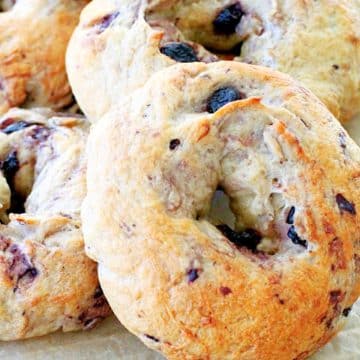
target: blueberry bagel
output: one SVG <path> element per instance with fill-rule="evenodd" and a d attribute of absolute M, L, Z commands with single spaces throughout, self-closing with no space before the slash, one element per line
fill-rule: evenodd
<path fill-rule="evenodd" d="M 99 278 L 106 297 L 120 321 L 149 347 L 161 351 L 170 359 L 223 359 L 270 360 L 304 359 L 326 343 L 337 333 L 360 293 L 360 151 L 333 116 L 315 96 L 286 76 L 261 67 L 232 62 L 217 62 L 212 64 L 180 64 L 161 71 L 96 123 L 90 135 L 88 154 L 87 195 L 82 208 L 82 219 L 87 254 L 99 263 Z M 228 195 L 236 224 L 211 223 L 207 217 L 214 192 L 220 188 Z"/>
<path fill-rule="evenodd" d="M 43 106 L 58 109 L 65 107 L 73 101 L 71 91 L 65 71 L 65 52 L 70 37 L 77 23 L 81 9 L 90 1 L 87 0 L 2 0 L 0 4 L 0 114 L 6 112 L 9 108 L 17 106 L 26 107 Z"/>
<path fill-rule="evenodd" d="M 80 206 L 86 190 L 85 179 L 85 162 L 83 153 L 88 131 L 87 122 L 83 119 L 52 113 L 47 110 L 24 110 L 12 109 L 0 119 L 0 164 L 2 175 L 0 182 L 1 223 L 0 228 L 0 340 L 12 340 L 42 335 L 61 329 L 65 331 L 90 328 L 110 313 L 109 309 L 98 283 L 96 264 L 86 257 L 80 223 Z"/>
<path fill-rule="evenodd" d="M 210 1 L 152 0 L 95 0 L 83 10 L 80 23 L 70 43 L 67 60 L 69 76 L 74 92 L 81 106 L 92 121 L 96 121 L 114 102 L 145 83 L 150 76 L 161 69 L 179 62 L 212 62 L 220 59 L 241 61 L 270 67 L 289 74 L 300 81 L 317 95 L 342 122 L 354 115 L 360 109 L 360 1 L 331 0 L 310 1 L 288 0 L 277 1 L 227 0 Z"/>

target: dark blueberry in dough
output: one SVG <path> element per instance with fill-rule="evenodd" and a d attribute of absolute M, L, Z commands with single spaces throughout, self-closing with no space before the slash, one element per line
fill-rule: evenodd
<path fill-rule="evenodd" d="M 101 308 L 106 305 L 106 300 L 102 290 L 99 286 L 98 289 L 97 287 L 93 296 L 95 301 L 94 300 L 93 307 L 96 308 Z"/>
<path fill-rule="evenodd" d="M 297 233 L 294 226 L 291 226 L 288 231 L 287 236 L 291 239 L 294 244 L 302 246 L 306 248 L 307 248 L 307 240 L 301 239 Z"/>
<path fill-rule="evenodd" d="M 169 146 L 170 150 L 175 150 L 181 143 L 179 139 L 173 139 L 172 141 L 171 139 Z"/>
<path fill-rule="evenodd" d="M 291 208 L 288 214 L 286 222 L 288 224 L 293 225 L 294 223 L 295 207 L 291 207 Z"/>
<path fill-rule="evenodd" d="M 33 128 L 29 135 L 30 137 L 39 143 L 44 141 L 47 140 L 50 135 L 50 129 L 40 125 Z"/>
<path fill-rule="evenodd" d="M 6 178 L 7 182 L 10 187 L 11 191 L 11 206 L 9 210 L 10 213 L 24 213 L 24 200 L 14 189 L 14 178 L 20 166 L 17 157 L 17 152 L 13 150 L 8 156 L 1 164 L 1 169 L 5 178 Z"/>
<path fill-rule="evenodd" d="M 160 52 L 178 62 L 184 63 L 188 63 L 195 62 L 199 61 L 196 54 L 194 49 L 189 45 L 185 43 L 179 42 L 173 42 L 167 44 L 160 48 Z"/>
<path fill-rule="evenodd" d="M 13 213 L 20 214 L 25 212 L 25 199 L 19 194 L 14 191 L 13 186 L 9 186 L 11 187 L 11 206 L 9 210 L 8 209 L 8 213 Z"/>
<path fill-rule="evenodd" d="M 114 12 L 116 13 L 109 14 L 105 16 L 96 23 L 99 27 L 99 31 L 100 33 L 106 30 L 118 16 L 119 14 L 119 12 Z"/>
<path fill-rule="evenodd" d="M 106 305 L 106 300 L 104 296 L 97 298 L 93 305 L 94 308 L 101 308 Z"/>
<path fill-rule="evenodd" d="M 226 238 L 237 246 L 240 247 L 245 247 L 255 252 L 262 239 L 262 237 L 260 233 L 253 229 L 247 229 L 241 232 L 237 232 L 233 230 L 226 224 L 222 224 L 217 226 L 217 227 Z"/>
<path fill-rule="evenodd" d="M 336 201 L 340 210 L 341 213 L 347 212 L 353 215 L 356 215 L 355 205 L 349 201 L 341 194 L 337 194 L 336 197 Z"/>
<path fill-rule="evenodd" d="M 231 102 L 239 100 L 243 98 L 245 97 L 238 91 L 238 90 L 233 87 L 226 87 L 216 90 L 208 100 L 207 105 L 207 111 L 210 113 L 214 113 L 221 108 L 227 104 Z"/>
<path fill-rule="evenodd" d="M 8 274 L 10 275 L 11 279 L 15 280 L 18 286 L 20 280 L 24 279 L 24 281 L 30 282 L 34 280 L 38 274 L 37 270 L 30 262 L 25 254 L 23 254 L 18 246 L 14 244 L 9 248 L 9 252 L 13 255 L 8 261 Z"/>
<path fill-rule="evenodd" d="M 241 8 L 240 4 L 234 4 L 222 10 L 217 16 L 213 22 L 214 32 L 218 34 L 229 35 L 235 33 L 237 25 L 239 24 L 244 13 Z"/>
<path fill-rule="evenodd" d="M 155 342 L 159 342 L 160 340 L 153 336 L 146 334 L 145 333 L 145 337 Z"/>
<path fill-rule="evenodd" d="M 344 295 L 341 290 L 332 290 L 334 291 L 330 291 L 329 295 L 330 303 L 334 305 L 335 305 L 339 304 L 342 300 L 344 296 Z"/>
<path fill-rule="evenodd" d="M 226 296 L 232 293 L 232 290 L 228 287 L 221 286 L 220 289 L 221 294 L 224 296 Z"/>
<path fill-rule="evenodd" d="M 8 156 L 2 163 L 1 166 L 1 170 L 2 170 L 5 177 L 9 184 L 10 185 L 12 184 L 14 176 L 16 175 L 16 173 L 19 169 L 19 162 L 17 158 L 17 152 L 13 150 Z"/>
<path fill-rule="evenodd" d="M 196 269 L 190 269 L 187 273 L 188 278 L 188 282 L 191 283 L 195 282 L 199 277 L 198 270 Z"/>
<path fill-rule="evenodd" d="M 344 315 L 342 316 L 348 317 L 352 309 L 351 307 L 344 309 L 342 314 Z"/>
<path fill-rule="evenodd" d="M 20 279 L 26 276 L 27 278 L 31 280 L 35 278 L 38 274 L 38 273 L 37 269 L 33 267 L 34 268 L 31 268 L 25 271 L 25 273 L 20 276 L 19 275 L 19 279 Z"/>
<path fill-rule="evenodd" d="M 346 141 L 346 137 L 345 133 L 341 132 L 340 134 L 339 132 L 339 142 L 342 149 L 345 150 L 347 146 Z"/>
<path fill-rule="evenodd" d="M 2 132 L 6 134 L 10 134 L 26 128 L 36 124 L 30 123 L 28 123 L 24 121 L 17 121 L 7 126 L 1 130 Z"/>
<path fill-rule="evenodd" d="M 103 296 L 104 295 L 102 289 L 99 287 L 97 287 L 94 294 L 94 299 L 96 299 Z"/>
<path fill-rule="evenodd" d="M 240 42 L 234 46 L 230 51 L 230 54 L 232 54 L 236 56 L 240 56 L 241 54 L 243 43 L 244 42 Z"/>

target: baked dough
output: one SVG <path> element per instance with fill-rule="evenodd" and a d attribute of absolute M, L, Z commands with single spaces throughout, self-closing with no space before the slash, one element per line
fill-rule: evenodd
<path fill-rule="evenodd" d="M 322 103 L 307 90 L 288 77 L 265 68 L 233 62 L 218 62 L 211 64 L 179 64 L 157 73 L 140 89 L 134 92 L 92 127 L 88 148 L 87 195 L 82 207 L 82 219 L 87 254 L 99 263 L 99 278 L 106 297 L 119 320 L 148 346 L 161 352 L 171 359 L 220 359 L 275 360 L 304 359 L 329 341 L 338 331 L 360 293 L 360 150 Z M 227 194 L 236 220 L 234 229 L 225 224 L 212 224 L 207 219 L 212 197 L 218 187 Z"/>
<path fill-rule="evenodd" d="M 78 21 L 81 9 L 90 1 L 86 0 L 5 0 L 0 2 L 0 114 L 4 113 L 12 107 L 19 106 L 25 108 L 39 106 L 50 107 L 56 109 L 60 109 L 70 104 L 73 100 L 71 91 L 65 71 L 65 52 L 70 37 Z"/>
<path fill-rule="evenodd" d="M 0 118 L 0 165 L 2 172 L 0 179 L 0 198 L 2 225 L 0 225 L 0 340 L 13 340 L 43 335 L 61 329 L 65 331 L 91 328 L 111 312 L 98 284 L 96 264 L 85 256 L 80 217 L 80 206 L 86 190 L 84 149 L 88 132 L 88 123 L 82 118 L 53 113 L 47 109 L 31 110 L 13 109 Z"/>
<path fill-rule="evenodd" d="M 79 104 L 92 121 L 96 121 L 115 103 L 135 89 L 143 85 L 152 74 L 175 63 L 174 59 L 187 62 L 198 60 L 208 62 L 224 59 L 232 59 L 265 66 L 287 73 L 299 80 L 322 100 L 339 120 L 344 121 L 352 117 L 360 108 L 360 4 L 358 0 L 307 1 L 291 0 L 272 1 L 240 0 L 195 1 L 179 0 L 94 0 L 83 11 L 80 23 L 74 34 L 68 51 L 67 62 L 70 81 Z"/>

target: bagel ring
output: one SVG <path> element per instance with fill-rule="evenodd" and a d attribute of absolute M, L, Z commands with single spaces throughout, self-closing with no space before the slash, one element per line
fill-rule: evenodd
<path fill-rule="evenodd" d="M 3 176 L 0 179 L 1 218 L 3 222 L 0 226 L 0 340 L 13 340 L 43 335 L 60 329 L 67 331 L 90 328 L 111 312 L 98 284 L 96 264 L 85 255 L 80 218 L 80 206 L 86 190 L 85 179 L 86 164 L 83 154 L 88 132 L 88 125 L 84 118 L 55 114 L 48 110 L 28 110 L 12 109 L 0 118 L 0 163 Z"/>
<path fill-rule="evenodd" d="M 68 42 L 73 31 L 78 22 L 80 11 L 89 2 L 85 0 L 5 0 L 0 2 L 0 114 L 4 113 L 12 107 L 20 106 L 24 108 L 37 107 L 50 107 L 58 110 L 72 103 L 73 99 L 65 70 L 65 53 Z"/>
<path fill-rule="evenodd" d="M 96 121 L 121 97 L 142 86 L 152 74 L 177 62 L 192 62 L 196 61 L 211 62 L 221 59 L 231 59 L 269 67 L 286 73 L 299 80 L 319 97 L 340 121 L 346 121 L 360 110 L 360 1 L 333 0 L 330 5 L 328 1 L 310 1 L 288 0 L 277 1 L 223 0 L 218 1 L 140 0 L 93 0 L 82 12 L 80 23 L 71 39 L 67 56 L 67 68 L 74 93 L 82 109 L 91 121 Z"/>
<path fill-rule="evenodd" d="M 180 64 L 161 71 L 95 124 L 89 136 L 88 153 L 87 194 L 82 207 L 82 221 L 87 254 L 98 263 L 99 278 L 106 297 L 119 320 L 148 346 L 161 352 L 171 359 L 240 359 L 273 360 L 304 359 L 326 343 L 336 334 L 360 293 L 360 186 L 360 151 L 326 107 L 310 92 L 285 75 L 260 67 L 234 62 L 218 62 L 210 64 Z M 214 192 L 220 186 L 227 195 L 236 221 L 233 229 L 229 224 L 212 224 L 206 219 Z"/>

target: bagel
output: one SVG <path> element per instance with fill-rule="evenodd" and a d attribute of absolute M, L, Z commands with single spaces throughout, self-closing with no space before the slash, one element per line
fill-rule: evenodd
<path fill-rule="evenodd" d="M 71 40 L 67 55 L 67 66 L 71 85 L 81 107 L 92 122 L 96 121 L 120 98 L 142 86 L 152 74 L 177 62 L 192 62 L 196 61 L 211 62 L 221 59 L 228 59 L 266 66 L 287 73 L 300 81 L 320 98 L 340 121 L 345 121 L 360 110 L 360 2 L 340 0 L 324 1 L 305 1 L 291 0 L 275 1 L 221 0 L 213 1 L 145 0 L 93 0 L 82 12 L 80 23 Z"/>
<path fill-rule="evenodd" d="M 304 359 L 328 342 L 339 330 L 360 292 L 360 150 L 325 106 L 310 92 L 289 77 L 262 67 L 227 61 L 212 63 L 177 64 L 155 74 L 146 84 L 118 104 L 94 125 L 89 137 L 88 150 L 87 194 L 82 207 L 82 221 L 87 254 L 98 263 L 99 280 L 105 295 L 118 319 L 150 348 L 160 351 L 169 359 L 220 359 L 273 360 Z M 236 220 L 234 224 L 211 223 L 207 218 L 212 198 L 219 187 L 225 192 Z"/>
<path fill-rule="evenodd" d="M 1 216 L 3 224 L 0 225 L 0 340 L 14 340 L 43 335 L 60 329 L 67 331 L 91 328 L 111 312 L 98 284 L 96 264 L 85 255 L 80 218 L 80 206 L 86 190 L 85 179 L 85 159 L 83 154 L 88 131 L 88 123 L 82 118 L 53 113 L 48 110 L 28 110 L 12 109 L 0 118 L 0 163 L 2 174 L 0 182 Z"/>
<path fill-rule="evenodd" d="M 20 106 L 24 108 L 37 107 L 50 107 L 54 109 L 60 109 L 72 103 L 73 99 L 65 70 L 65 52 L 70 37 L 77 23 L 81 9 L 87 4 L 88 0 L 2 0 L 0 4 L 0 114 L 3 114 L 12 107 Z"/>

